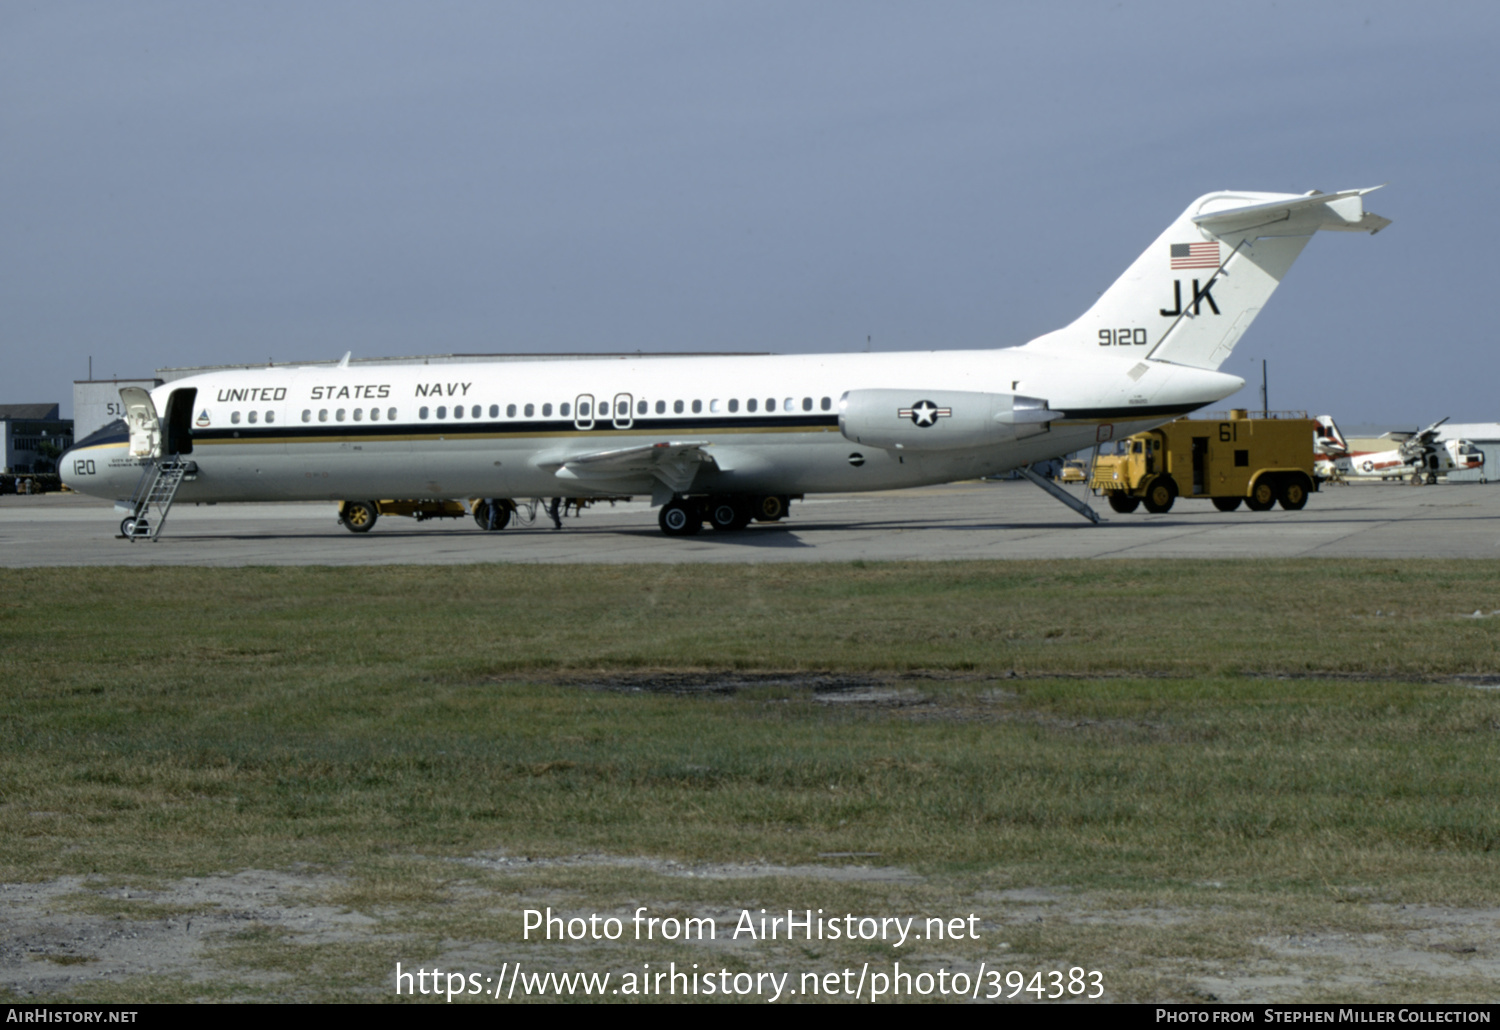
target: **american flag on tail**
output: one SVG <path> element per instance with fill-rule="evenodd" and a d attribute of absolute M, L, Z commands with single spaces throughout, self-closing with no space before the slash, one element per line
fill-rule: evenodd
<path fill-rule="evenodd" d="M 1172 270 L 1183 269 L 1208 268 L 1219 268 L 1219 246 L 1217 242 L 1201 242 L 1203 243 L 1170 244 L 1170 266 Z"/>

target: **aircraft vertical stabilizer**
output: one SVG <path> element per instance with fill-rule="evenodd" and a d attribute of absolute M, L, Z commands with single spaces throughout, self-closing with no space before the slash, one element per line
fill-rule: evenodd
<path fill-rule="evenodd" d="M 1213 193 L 1197 199 L 1130 267 L 1085 314 L 1070 325 L 1029 342 L 1027 349 L 1050 353 L 1101 353 L 1146 358 L 1212 370 L 1221 366 L 1315 232 L 1322 230 L 1377 232 L 1391 222 L 1363 209 L 1364 189 L 1327 194 Z"/>

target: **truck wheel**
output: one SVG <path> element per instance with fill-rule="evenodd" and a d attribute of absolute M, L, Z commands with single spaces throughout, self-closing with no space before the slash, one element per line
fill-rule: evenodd
<path fill-rule="evenodd" d="M 1117 513 L 1126 514 L 1134 512 L 1140 504 L 1140 499 L 1118 491 L 1112 491 L 1107 494 L 1107 500 L 1111 509 Z"/>
<path fill-rule="evenodd" d="M 1231 512 L 1236 510 L 1241 504 L 1242 498 L 1238 497 L 1216 497 L 1211 499 L 1213 504 L 1220 512 Z"/>
<path fill-rule="evenodd" d="M 1304 508 L 1308 497 L 1307 485 L 1301 477 L 1293 475 L 1287 478 L 1282 484 L 1279 493 L 1279 501 L 1283 509 L 1295 511 Z"/>
<path fill-rule="evenodd" d="M 1163 475 L 1155 478 L 1148 485 L 1144 502 L 1148 512 L 1155 514 L 1161 514 L 1169 512 L 1178 493 L 1174 483 L 1170 476 Z"/>
<path fill-rule="evenodd" d="M 372 528 L 378 517 L 378 507 L 375 501 L 349 501 L 344 503 L 341 513 L 341 521 L 348 530 L 355 533 L 366 533 Z"/>
<path fill-rule="evenodd" d="M 1264 476 L 1257 481 L 1245 503 L 1250 510 L 1260 512 L 1269 511 L 1275 504 L 1277 497 L 1277 492 L 1271 477 Z"/>

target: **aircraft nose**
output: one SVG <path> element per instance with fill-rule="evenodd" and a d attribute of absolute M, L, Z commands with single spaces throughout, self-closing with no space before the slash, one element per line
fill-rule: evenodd
<path fill-rule="evenodd" d="M 70 447 L 61 454 L 57 460 L 57 468 L 63 485 L 73 489 L 72 485 L 69 481 L 69 471 L 74 453 L 78 449 L 75 447 Z"/>
<path fill-rule="evenodd" d="M 124 490 L 127 496 L 133 484 L 120 481 L 122 472 L 128 464 L 129 438 L 127 429 L 123 421 L 116 421 L 75 442 L 58 460 L 58 472 L 64 485 L 77 492 L 99 496 L 112 496 Z"/>
<path fill-rule="evenodd" d="M 83 481 L 86 477 L 89 463 L 83 456 L 83 452 L 78 446 L 70 448 L 60 456 L 57 463 L 62 484 L 69 489 L 80 492 L 88 492 Z"/>

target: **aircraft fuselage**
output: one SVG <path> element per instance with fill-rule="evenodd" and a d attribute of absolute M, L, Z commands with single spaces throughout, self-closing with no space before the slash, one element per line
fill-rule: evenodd
<path fill-rule="evenodd" d="M 1099 355 L 1087 364 L 1015 350 L 777 356 L 670 357 L 252 369 L 217 372 L 170 382 L 151 392 L 171 453 L 190 453 L 199 473 L 178 492 L 183 501 L 295 500 L 406 497 L 581 497 L 660 492 L 657 478 L 643 472 L 580 478 L 565 466 L 569 458 L 647 444 L 694 441 L 713 459 L 698 466 L 686 493 L 796 494 L 887 489 L 937 483 L 995 473 L 1139 431 L 1226 396 L 1243 385 L 1237 376 L 1161 363 Z M 1040 397 L 1053 417 L 1019 437 L 979 447 L 927 450 L 928 429 L 942 432 L 951 413 L 933 416 L 930 428 L 898 413 L 930 400 L 938 412 L 975 395 Z M 83 492 L 122 499 L 135 489 L 145 458 L 130 458 L 128 442 L 117 440 L 77 446 L 64 463 L 67 485 Z M 892 422 L 909 428 L 909 445 L 869 446 L 840 432 L 840 404 L 847 393 L 865 390 L 899 391 L 906 404 L 892 406 Z"/>

